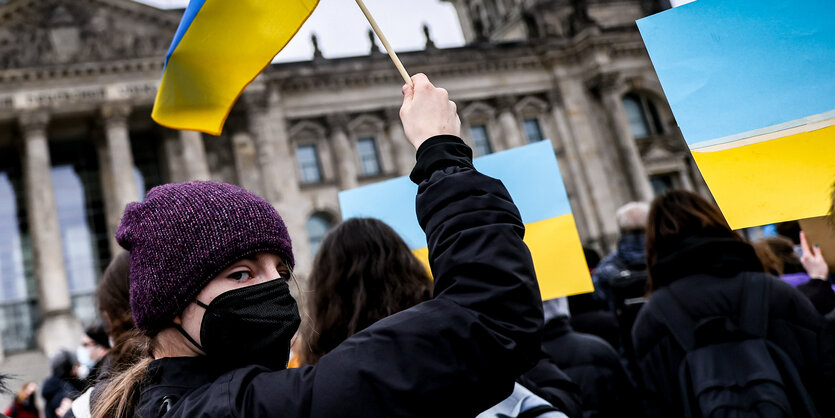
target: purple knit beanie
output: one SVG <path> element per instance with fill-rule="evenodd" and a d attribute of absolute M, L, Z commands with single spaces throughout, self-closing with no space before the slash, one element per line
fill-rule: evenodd
<path fill-rule="evenodd" d="M 209 281 L 223 270 L 242 258 L 263 252 L 277 253 L 292 267 L 294 263 L 291 243 L 286 227 L 276 210 L 265 200 L 237 186 L 215 182 L 188 182 L 162 185 L 149 190 L 144 202 L 128 204 L 116 235 L 118 243 L 130 252 L 130 303 L 136 327 L 150 337 L 171 324 L 175 316 L 179 315 Z"/>

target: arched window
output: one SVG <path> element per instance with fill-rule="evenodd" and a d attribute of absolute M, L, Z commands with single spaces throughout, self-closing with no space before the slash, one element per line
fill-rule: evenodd
<path fill-rule="evenodd" d="M 629 122 L 632 135 L 636 139 L 643 138 L 664 133 L 663 127 L 656 107 L 650 99 L 644 96 L 631 93 L 624 96 L 622 100 L 625 112 Z"/>
<path fill-rule="evenodd" d="M 324 213 L 316 213 L 309 218 L 306 225 L 311 253 L 315 255 L 328 232 L 333 226 L 333 222 L 331 217 Z"/>

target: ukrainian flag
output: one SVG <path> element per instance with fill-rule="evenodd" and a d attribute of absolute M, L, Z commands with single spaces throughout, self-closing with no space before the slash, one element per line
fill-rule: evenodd
<path fill-rule="evenodd" d="M 735 229 L 825 215 L 830 207 L 831 189 L 835 176 L 835 2 L 827 0 L 698 0 L 637 22 L 660 80 L 685 139 L 701 172 L 731 227 Z"/>
<path fill-rule="evenodd" d="M 543 300 L 593 291 L 593 287 L 575 222 L 551 142 L 548 140 L 475 159 L 474 164 L 477 170 L 489 176 L 500 179 L 508 190 L 519 210 L 526 227 L 525 242 L 531 251 Z M 339 197 L 343 218 L 368 217 L 377 218 L 385 222 L 397 231 L 417 257 L 428 266 L 428 249 L 425 235 L 418 222 L 414 202 L 418 187 L 406 177 L 402 177 L 372 185 L 341 192 Z"/>
<path fill-rule="evenodd" d="M 292 38 L 317 6 L 319 0 L 190 0 L 166 57 L 164 71 L 151 117 L 159 124 L 175 129 L 200 131 L 219 136 L 231 108 L 242 92 Z"/>

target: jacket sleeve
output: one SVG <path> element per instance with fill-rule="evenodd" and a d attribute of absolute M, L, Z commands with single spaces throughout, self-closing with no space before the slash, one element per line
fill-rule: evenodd
<path fill-rule="evenodd" d="M 288 416 L 331 417 L 335 412 L 344 417 L 399 416 L 474 416 L 502 400 L 512 392 L 514 380 L 538 358 L 542 317 L 540 297 L 530 254 L 523 241 L 524 227 L 519 213 L 501 182 L 478 173 L 473 167 L 469 148 L 458 138 L 446 136 L 430 139 L 419 149 L 417 165 L 411 177 L 419 186 L 417 201 L 418 218 L 428 237 L 430 263 L 435 280 L 435 298 L 382 320 L 350 338 L 320 360 L 316 366 L 271 373 L 252 373 L 240 380 L 241 392 L 232 395 L 242 416 L 257 416 L 259 411 L 286 411 Z"/>

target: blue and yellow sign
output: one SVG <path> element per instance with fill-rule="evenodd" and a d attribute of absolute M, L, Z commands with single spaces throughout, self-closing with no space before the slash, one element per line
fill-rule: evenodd
<path fill-rule="evenodd" d="M 525 241 L 531 251 L 543 300 L 594 291 L 574 219 L 551 141 L 542 141 L 537 143 L 475 159 L 474 164 L 477 170 L 487 175 L 502 180 L 518 208 L 526 227 Z M 418 188 L 406 176 L 368 186 L 341 192 L 339 197 L 343 218 L 370 217 L 382 220 L 396 230 L 419 259 L 428 265 L 428 252 L 425 234 L 419 225 L 415 211 L 415 198 Z"/>
<path fill-rule="evenodd" d="M 699 168 L 729 224 L 735 229 L 825 215 L 830 207 L 831 187 L 835 178 L 835 3 L 831 0 L 699 0 L 638 21 L 639 28 L 676 119 Z"/>

